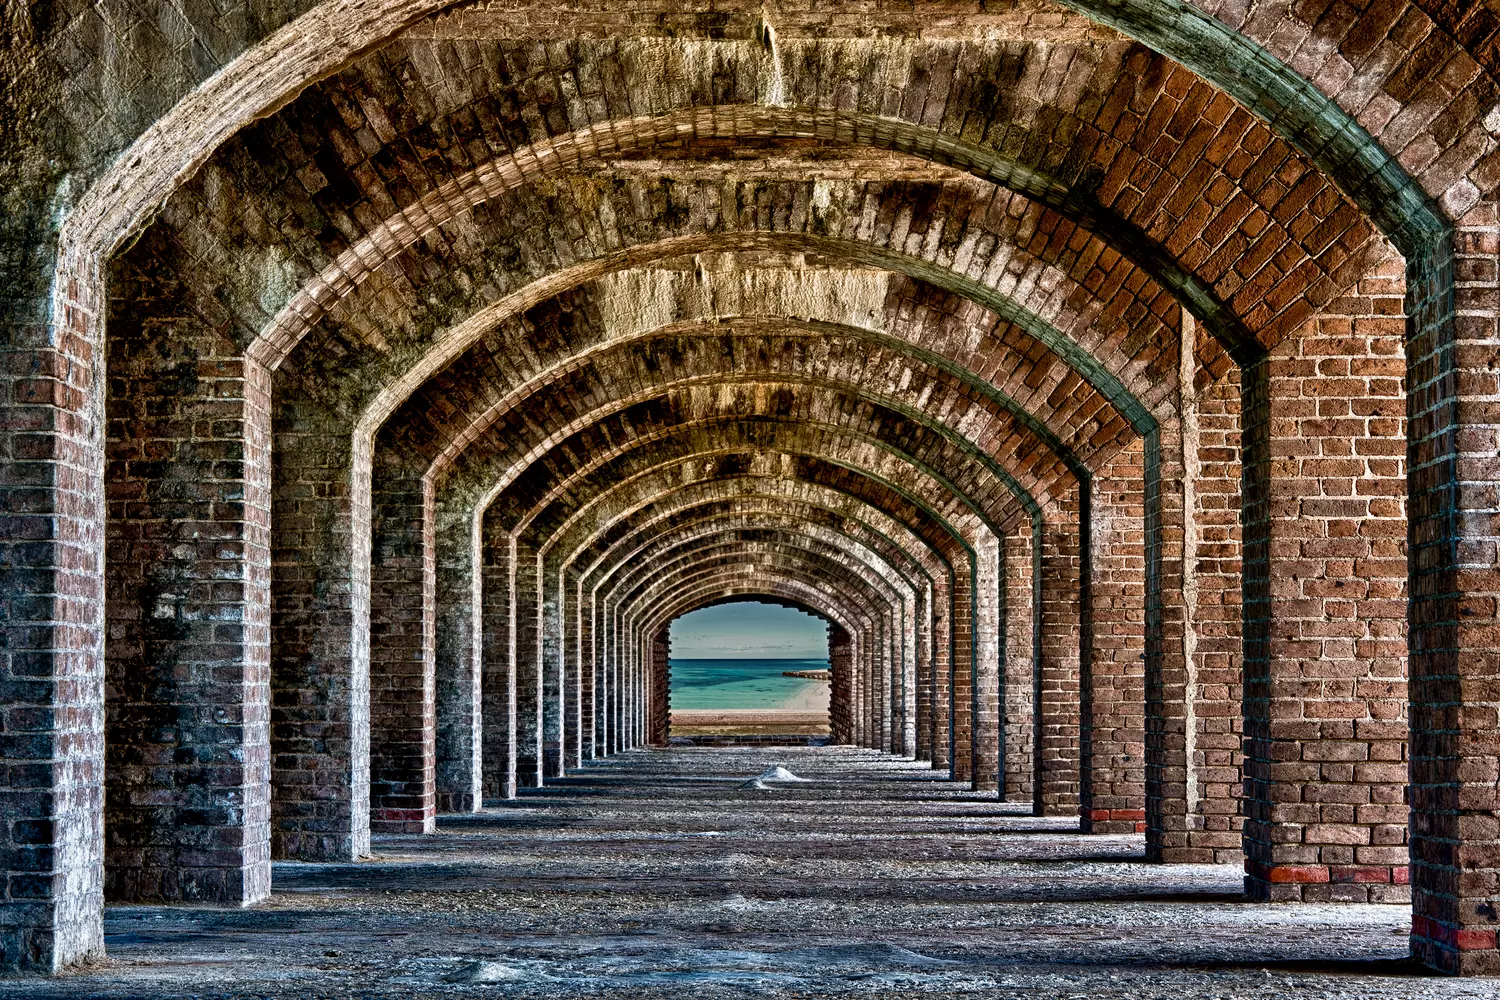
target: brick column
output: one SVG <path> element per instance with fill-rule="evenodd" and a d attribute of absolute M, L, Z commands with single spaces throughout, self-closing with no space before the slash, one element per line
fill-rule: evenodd
<path fill-rule="evenodd" d="M 876 640 L 867 630 L 860 638 L 858 664 L 858 684 L 860 731 L 860 746 L 879 750 L 879 737 L 875 722 L 875 686 Z"/>
<path fill-rule="evenodd" d="M 516 726 L 515 730 L 516 780 L 519 787 L 536 787 L 541 785 L 543 776 L 543 700 L 541 614 L 539 596 L 539 561 L 537 549 L 525 540 L 512 536 L 510 543 L 510 570 L 511 625 L 514 637 L 513 668 L 516 697 Z"/>
<path fill-rule="evenodd" d="M 1040 623 L 1036 616 L 1037 594 L 1033 560 L 1033 527 L 1028 525 L 1005 538 L 1004 576 L 1006 592 L 1005 608 L 1007 636 L 1005 666 L 1006 677 L 1004 709 L 1006 714 L 1003 800 L 1032 803 L 1034 791 L 1034 669 L 1039 653 Z"/>
<path fill-rule="evenodd" d="M 975 564 L 971 555 L 955 577 L 952 620 L 953 650 L 947 687 L 939 693 L 944 697 L 943 710 L 947 717 L 948 754 L 951 777 L 953 781 L 968 782 L 972 779 L 973 672 L 975 651 L 974 617 Z"/>
<path fill-rule="evenodd" d="M 930 689 L 929 700 L 932 735 L 931 764 L 935 770 L 946 770 L 951 764 L 951 723 L 949 712 L 952 666 L 955 651 L 953 590 L 953 573 L 935 582 L 933 602 L 935 643 L 933 667 L 929 680 Z"/>
<path fill-rule="evenodd" d="M 1091 513 L 1090 655 L 1084 660 L 1081 680 L 1080 783 L 1081 830 L 1090 833 L 1142 833 L 1146 827 L 1145 774 L 1145 686 L 1146 622 L 1145 605 L 1144 440 L 1137 439 L 1093 475 Z"/>
<path fill-rule="evenodd" d="M 483 676 L 481 705 L 483 733 L 482 772 L 484 798 L 515 798 L 517 781 L 517 696 L 514 663 L 515 634 L 512 601 L 513 574 L 510 536 L 489 519 L 483 519 L 480 526 L 482 542 L 482 578 L 481 591 L 483 634 L 481 654 Z"/>
<path fill-rule="evenodd" d="M 562 596 L 556 584 L 556 575 L 544 558 L 538 561 L 536 586 L 538 595 L 538 633 L 537 664 L 540 677 L 541 718 L 540 723 L 542 773 L 544 777 L 558 777 L 563 774 L 566 737 L 565 722 L 568 701 L 562 650 Z"/>
<path fill-rule="evenodd" d="M 932 710 L 933 676 L 935 665 L 935 625 L 933 607 L 934 587 L 929 583 L 918 595 L 918 633 L 917 637 L 918 661 L 914 710 L 916 718 L 914 755 L 916 760 L 930 762 L 933 755 L 933 725 Z"/>
<path fill-rule="evenodd" d="M 586 713 L 585 699 L 586 683 L 582 673 L 579 642 L 580 617 L 579 613 L 576 581 L 565 571 L 559 574 L 559 582 L 563 625 L 560 645 L 561 673 L 564 689 L 564 769 L 580 767 L 587 754 L 585 747 L 587 740 L 584 724 Z"/>
<path fill-rule="evenodd" d="M 1400 304 L 1381 300 L 1378 288 L 1338 303 L 1344 315 L 1322 315 L 1242 373 L 1244 431 L 1245 843 L 1247 891 L 1253 898 L 1391 902 L 1407 897 L 1405 672 L 1404 443 Z"/>
<path fill-rule="evenodd" d="M 603 644 L 610 694 L 608 702 L 609 753 L 618 753 L 628 748 L 627 735 L 624 729 L 626 696 L 623 686 L 628 676 L 621 666 L 620 657 L 621 650 L 614 609 L 608 598 L 602 601 Z"/>
<path fill-rule="evenodd" d="M 105 891 L 109 899 L 163 902 L 197 901 L 241 905 L 260 901 L 270 894 L 269 663 L 270 374 L 193 317 L 167 285 L 130 268 L 115 285 L 116 306 L 110 328 L 106 557 L 107 620 Z"/>
<path fill-rule="evenodd" d="M 370 625 L 371 830 L 380 833 L 423 833 L 435 830 L 436 801 L 435 620 L 434 498 L 430 487 L 416 470 L 404 468 L 402 455 L 380 447 L 373 472 Z"/>
<path fill-rule="evenodd" d="M 68 280 L 47 295 L 53 256 L 41 246 L 36 248 L 32 287 L 20 282 L 0 292 L 5 301 L 3 371 L 0 447 L 7 471 L 0 522 L 0 585 L 6 613 L 0 625 L 0 713 L 5 738 L 0 747 L 0 877 L 0 968 L 53 972 L 103 955 L 103 755 L 104 711 L 103 477 L 104 443 L 100 278 L 92 261 L 69 262 Z M 24 236 L 28 251 L 41 225 Z"/>
<path fill-rule="evenodd" d="M 893 666 L 892 717 L 892 752 L 902 756 L 915 756 L 915 723 L 912 700 L 914 695 L 915 625 L 911 615 L 911 606 L 904 592 L 897 592 L 885 615 L 890 624 Z"/>
<path fill-rule="evenodd" d="M 840 626 L 829 624 L 828 633 L 831 679 L 830 708 L 831 742 L 837 746 L 854 743 L 851 697 L 853 676 L 853 644 L 851 635 Z"/>
<path fill-rule="evenodd" d="M 650 697 L 648 719 L 648 743 L 653 746 L 666 746 L 668 735 L 668 703 L 669 681 L 668 669 L 669 641 L 669 626 L 662 626 L 651 641 L 651 656 L 649 680 Z"/>
<path fill-rule="evenodd" d="M 480 538 L 472 503 L 438 504 L 435 517 L 437 622 L 435 658 L 436 758 L 437 809 L 442 812 L 474 811 L 481 807 L 483 796 L 482 752 L 483 748 L 482 566 Z"/>
<path fill-rule="evenodd" d="M 1055 500 L 1044 513 L 1041 570 L 1042 604 L 1042 632 L 1041 661 L 1033 684 L 1036 692 L 1034 724 L 1035 760 L 1038 768 L 1033 806 L 1038 815 L 1074 815 L 1079 807 L 1080 653 L 1085 630 L 1079 502 L 1076 491 L 1072 497 Z"/>
<path fill-rule="evenodd" d="M 1000 707 L 1005 639 L 1004 553 L 1000 538 L 983 529 L 975 543 L 976 573 L 976 650 L 973 685 L 967 709 L 971 719 L 970 728 L 972 734 L 971 785 L 975 791 L 998 791 L 999 783 L 1002 724 Z"/>
<path fill-rule="evenodd" d="M 1435 969 L 1468 975 L 1500 975 L 1500 698 L 1500 461 L 1500 377 L 1494 367 L 1500 332 L 1500 207 L 1492 200 L 1479 203 L 1455 227 L 1452 259 L 1446 245 L 1408 261 L 1409 303 L 1407 354 L 1409 413 L 1411 620 L 1411 876 L 1414 912 L 1411 941 L 1414 955 Z M 1452 301 L 1444 293 L 1450 282 L 1457 286 Z"/>
<path fill-rule="evenodd" d="M 889 754 L 892 749 L 892 710 L 893 666 L 891 629 L 889 623 L 876 616 L 872 616 L 873 632 L 871 674 L 871 702 L 872 706 L 871 733 L 873 747 Z"/>
<path fill-rule="evenodd" d="M 274 385 L 275 477 L 273 481 L 272 519 L 272 847 L 274 856 L 307 860 L 353 860 L 369 854 L 369 565 L 367 544 L 370 514 L 367 501 L 355 501 L 351 447 L 352 430 L 343 419 L 305 396 L 294 381 L 278 379 Z"/>
<path fill-rule="evenodd" d="M 877 612 L 885 637 L 885 681 L 887 693 L 884 703 L 886 714 L 883 738 L 886 751 L 898 755 L 904 753 L 904 644 L 902 638 L 899 611 L 893 607 L 888 607 L 884 612 Z"/>
<path fill-rule="evenodd" d="M 1196 678 L 1193 702 L 1195 728 L 1194 741 L 1195 807 L 1189 812 L 1188 855 L 1185 861 L 1241 864 L 1243 860 L 1241 798 L 1243 786 L 1243 639 L 1241 627 L 1242 577 L 1240 518 L 1240 382 L 1238 369 L 1197 393 L 1196 470 L 1192 470 L 1194 553 L 1192 571 L 1191 636 Z"/>
<path fill-rule="evenodd" d="M 645 743 L 645 685 L 646 665 L 644 661 L 645 642 L 635 621 L 631 621 L 628 625 L 626 634 L 629 654 L 628 662 L 631 680 L 630 687 L 631 696 L 629 729 L 632 747 L 639 747 Z"/>
<path fill-rule="evenodd" d="M 107 646 L 106 895 L 120 900 L 254 902 L 269 896 L 269 641 L 268 637 L 269 529 L 268 377 L 265 372 L 234 360 L 192 351 L 197 360 L 179 359 L 193 374 L 188 392 L 182 381 L 163 387 L 147 369 L 121 380 L 122 395 L 111 398 L 111 425 L 124 439 L 111 440 L 106 568 L 110 637 Z M 191 438 L 194 426 L 223 429 L 223 438 Z M 122 343 L 117 358 L 134 361 Z"/>
<path fill-rule="evenodd" d="M 583 652 L 584 635 L 580 588 L 576 575 L 569 570 L 563 572 L 561 582 L 564 605 L 565 638 L 563 652 L 566 675 L 569 679 L 568 753 L 564 766 L 576 768 L 592 755 L 592 682 L 586 670 Z"/>
<path fill-rule="evenodd" d="M 605 646 L 605 635 L 599 599 L 595 590 L 588 595 L 587 608 L 590 639 L 590 652 L 595 689 L 595 704 L 596 756 L 605 757 L 613 753 L 611 707 L 614 693 Z"/>

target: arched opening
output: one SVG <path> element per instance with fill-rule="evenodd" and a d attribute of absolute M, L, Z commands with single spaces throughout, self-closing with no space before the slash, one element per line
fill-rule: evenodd
<path fill-rule="evenodd" d="M 830 633 L 838 627 L 822 616 L 782 602 L 733 600 L 697 609 L 672 620 L 668 630 L 669 717 L 668 736 L 681 743 L 789 745 L 822 743 L 831 735 L 830 716 L 833 682 L 830 655 Z"/>

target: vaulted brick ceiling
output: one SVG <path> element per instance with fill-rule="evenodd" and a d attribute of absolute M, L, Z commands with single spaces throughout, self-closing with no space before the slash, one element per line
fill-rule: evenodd
<path fill-rule="evenodd" d="M 671 16 L 584 10 L 563 23 L 464 5 L 416 24 L 227 141 L 162 207 L 155 222 L 114 264 L 111 336 L 120 353 L 212 330 L 273 372 L 277 598 L 288 608 L 352 572 L 299 512 L 302 498 L 347 490 L 357 510 L 369 502 L 376 592 L 422 552 L 423 530 L 461 534 L 477 522 L 487 548 L 513 533 L 557 569 L 620 584 L 622 556 L 660 560 L 663 574 L 759 551 L 765 565 L 740 577 L 816 579 L 840 537 L 846 564 L 912 581 L 953 572 L 980 533 L 1026 531 L 1038 517 L 1077 519 L 1080 481 L 1175 415 L 1185 311 L 1198 318 L 1189 372 L 1200 389 L 1281 338 L 1392 250 L 1327 178 L 1235 102 L 1172 61 L 1061 8 L 1021 2 L 984 11 L 842 15 L 750 8 Z M 872 592 L 885 583 L 854 573 L 840 585 Z"/>

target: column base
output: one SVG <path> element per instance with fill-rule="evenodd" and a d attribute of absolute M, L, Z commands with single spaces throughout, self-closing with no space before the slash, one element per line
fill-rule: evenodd
<path fill-rule="evenodd" d="M 437 813 L 469 813 L 479 811 L 482 805 L 480 796 L 473 792 L 442 792 L 438 793 L 437 808 Z"/>
<path fill-rule="evenodd" d="M 1500 949 L 1497 945 L 1497 932 L 1495 928 L 1458 928 L 1419 914 L 1413 914 L 1410 940 L 1412 956 L 1430 968 L 1440 972 L 1463 976 L 1500 976 Z"/>
<path fill-rule="evenodd" d="M 371 812 L 370 832 L 377 834 L 429 834 L 435 832 L 436 824 L 435 808 L 406 809 L 386 808 Z"/>
<path fill-rule="evenodd" d="M 1089 834 L 1129 834 L 1146 832 L 1146 814 L 1144 809 L 1088 809 L 1082 811 L 1080 819 L 1081 832 Z"/>
<path fill-rule="evenodd" d="M 190 864 L 180 856 L 171 868 L 122 867 L 106 862 L 104 899 L 111 903 L 154 904 L 190 904 L 235 907 L 252 906 L 271 896 L 271 874 L 269 844 L 261 849 L 262 859 L 243 865 L 214 865 L 212 856 L 204 858 L 205 864 Z M 227 850 L 204 852 L 208 854 L 238 852 Z"/>
<path fill-rule="evenodd" d="M 1244 884 L 1247 897 L 1253 900 L 1275 902 L 1353 902 L 1410 904 L 1411 898 L 1408 866 L 1330 865 L 1270 865 L 1246 859 Z"/>

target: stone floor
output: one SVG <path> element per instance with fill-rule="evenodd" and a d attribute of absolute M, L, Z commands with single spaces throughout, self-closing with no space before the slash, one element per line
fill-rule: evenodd
<path fill-rule="evenodd" d="M 377 838 L 375 859 L 356 865 L 277 864 L 273 901 L 249 911 L 113 906 L 106 916 L 109 960 L 99 968 L 61 978 L 0 981 L 2 997 L 452 997 L 535 998 L 908 997 L 976 994 L 1005 998 L 1495 998 L 1500 982 L 1427 978 L 1405 961 L 1408 909 L 1396 906 L 1254 905 L 1240 901 L 1240 872 L 1228 867 L 1146 865 L 1139 837 L 1084 837 L 1072 822 L 1028 817 L 1019 809 L 951 788 L 917 765 L 850 748 L 693 749 L 629 753 L 479 815 L 446 818 L 437 835 Z M 808 782 L 746 782 L 779 763 Z"/>

